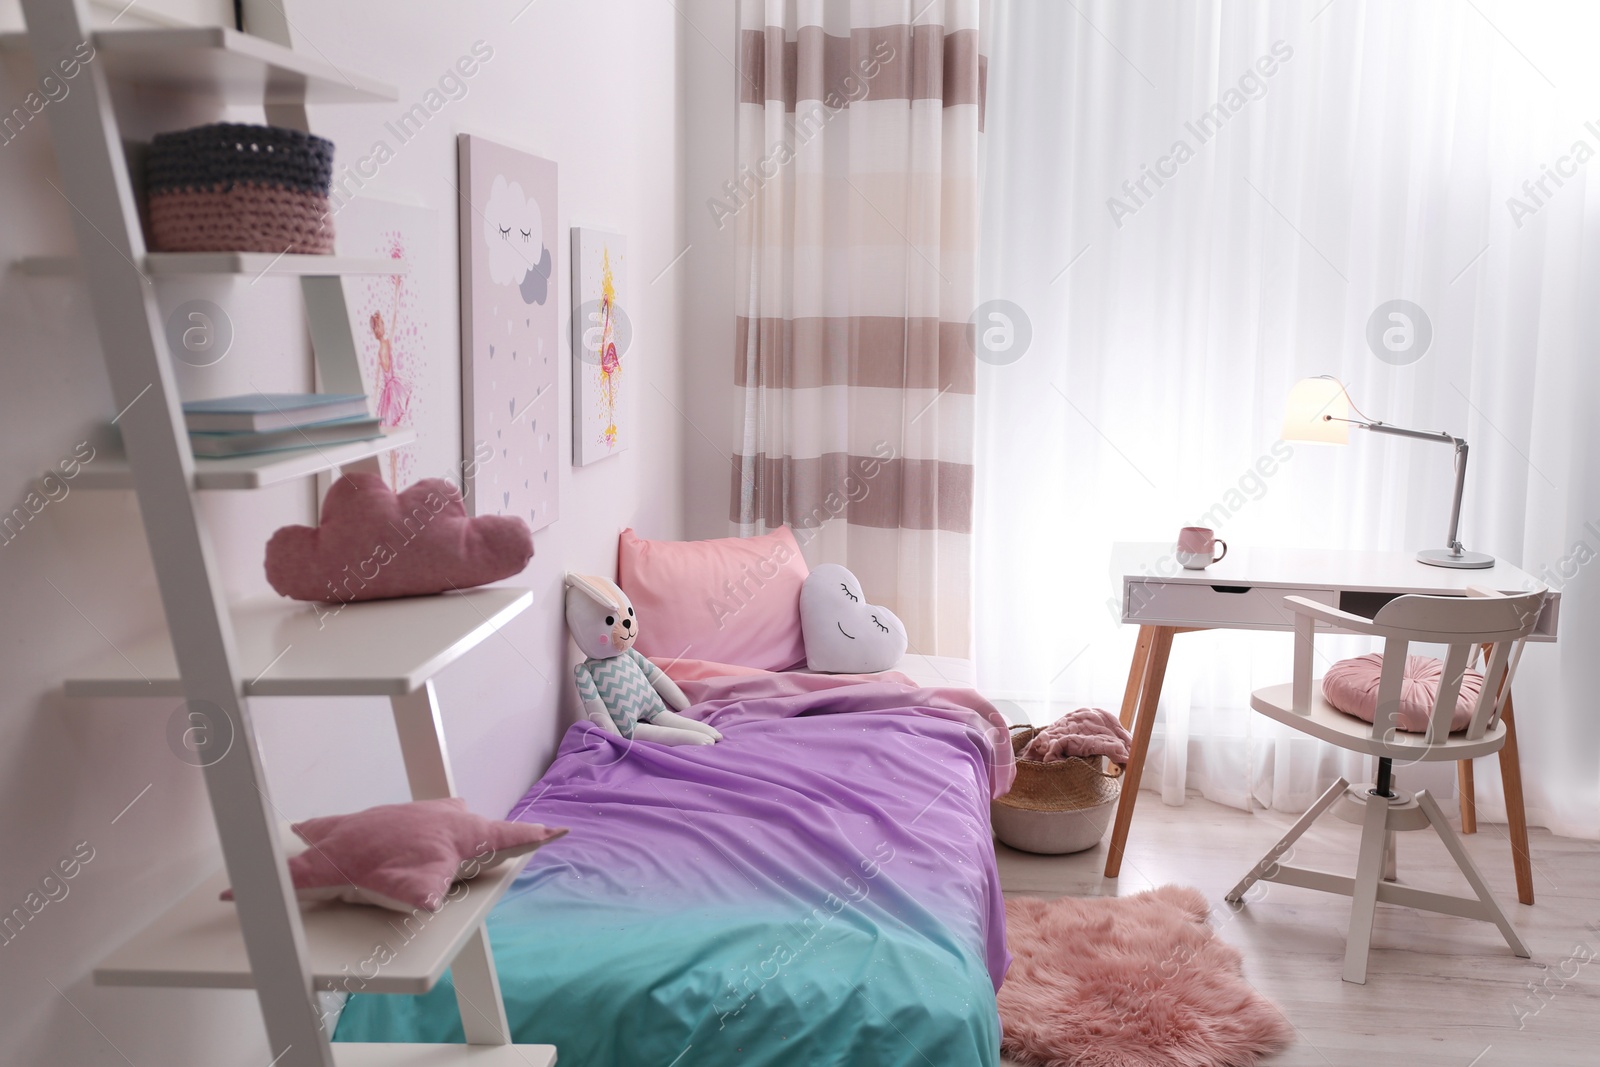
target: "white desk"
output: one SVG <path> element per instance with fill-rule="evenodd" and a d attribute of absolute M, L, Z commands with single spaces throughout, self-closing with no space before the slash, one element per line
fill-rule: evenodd
<path fill-rule="evenodd" d="M 1223 560 L 1200 572 L 1181 569 L 1171 543 L 1120 543 L 1113 547 L 1112 565 L 1122 584 L 1122 622 L 1141 626 L 1121 711 L 1122 721 L 1134 738 L 1107 857 L 1106 877 L 1118 876 L 1174 634 L 1203 629 L 1293 630 L 1293 616 L 1283 605 L 1284 596 L 1298 595 L 1368 617 L 1393 598 L 1404 594 L 1465 595 L 1469 586 L 1480 585 L 1511 594 L 1538 588 L 1538 580 L 1502 560 L 1484 570 L 1454 570 L 1421 564 L 1412 553 L 1258 548 L 1233 548 Z M 1511 698 L 1508 694 L 1503 714 L 1508 736 L 1500 757 L 1519 900 L 1533 904 L 1532 879 Z M 1559 618 L 1560 594 L 1552 592 L 1530 641 L 1555 641 Z M 1471 762 L 1459 766 L 1463 833 L 1475 832 Z"/>

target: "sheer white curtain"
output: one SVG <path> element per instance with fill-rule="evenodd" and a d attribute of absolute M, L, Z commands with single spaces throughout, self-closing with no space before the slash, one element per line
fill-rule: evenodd
<path fill-rule="evenodd" d="M 1587 189 L 1600 145 L 1600 101 L 1592 56 L 1600 15 L 1592 6 L 1383 2 L 1065 4 L 996 0 L 991 31 L 980 299 L 1009 299 L 1030 319 L 1032 342 L 1016 362 L 979 366 L 976 646 L 980 684 L 1044 719 L 1079 704 L 1119 704 L 1134 634 L 1116 623 L 1109 545 L 1116 540 L 1167 540 L 1205 515 L 1231 543 L 1412 550 L 1442 542 L 1451 483 L 1447 448 L 1359 434 L 1343 449 L 1279 442 L 1286 392 L 1303 375 L 1336 373 L 1372 418 L 1463 434 L 1473 443 L 1463 530 L 1466 542 L 1541 575 L 1564 592 L 1561 643 L 1529 648 L 1517 683 L 1518 720 L 1530 821 L 1569 834 L 1600 837 L 1600 611 L 1600 402 L 1596 356 L 1600 198 Z M 1146 784 L 1177 804 L 1188 788 L 1225 803 L 1303 809 L 1333 774 L 1363 770 L 1316 743 L 1284 734 L 1247 710 L 1250 689 L 1288 678 L 1289 636 L 1196 632 L 1176 639 Z M 1421 358 L 1402 366 L 1376 357 L 1365 340 L 1369 316 L 1389 299 L 1413 300 L 1429 315 L 1433 340 Z M 1496 766 L 1479 761 L 1480 812 L 1503 817 Z M 1369 650 L 1348 638 L 1329 647 L 1332 657 Z"/>

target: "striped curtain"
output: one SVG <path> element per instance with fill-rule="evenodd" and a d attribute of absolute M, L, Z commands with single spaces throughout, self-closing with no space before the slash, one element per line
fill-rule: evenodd
<path fill-rule="evenodd" d="M 979 0 L 742 0 L 740 15 L 737 144 L 739 173 L 726 187 L 722 208 L 737 224 L 738 309 L 735 369 L 742 423 L 735 449 L 732 519 L 743 536 L 790 524 L 811 563 L 842 563 L 858 575 L 870 599 L 894 609 L 906 625 L 913 653 L 967 657 L 970 647 L 975 368 L 971 331 L 976 289 L 979 142 L 985 69 L 979 46 Z"/>

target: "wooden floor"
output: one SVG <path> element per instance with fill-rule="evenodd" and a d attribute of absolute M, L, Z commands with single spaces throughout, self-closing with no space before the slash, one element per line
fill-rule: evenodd
<path fill-rule="evenodd" d="M 1273 812 L 1246 813 L 1192 797 L 1184 807 L 1167 807 L 1150 791 L 1139 799 L 1120 879 L 1103 879 L 1105 847 L 1066 857 L 1038 856 L 998 847 L 1001 882 L 1008 896 L 1128 895 L 1166 883 L 1193 885 L 1213 900 L 1212 922 L 1222 937 L 1243 951 L 1245 979 L 1279 1006 L 1298 1034 L 1295 1045 L 1269 1062 L 1276 1067 L 1500 1067 L 1504 1065 L 1589 1065 L 1600 1063 L 1600 960 L 1585 962 L 1585 956 L 1600 956 L 1600 842 L 1575 841 L 1532 830 L 1536 905 L 1517 905 L 1509 846 L 1503 826 L 1483 823 L 1465 842 L 1533 953 L 1532 961 L 1514 958 L 1492 924 L 1378 905 L 1367 985 L 1349 985 L 1340 979 L 1349 913 L 1349 899 L 1271 884 L 1252 890 L 1252 902 L 1235 910 L 1222 897 L 1295 820 Z M 1461 894 L 1470 893 L 1438 839 L 1426 830 L 1399 835 L 1399 874 L 1401 883 Z M 1293 863 L 1353 875 L 1359 828 L 1325 815 L 1293 850 Z"/>

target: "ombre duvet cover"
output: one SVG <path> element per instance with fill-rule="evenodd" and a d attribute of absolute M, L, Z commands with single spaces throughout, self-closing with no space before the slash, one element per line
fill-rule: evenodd
<path fill-rule="evenodd" d="M 714 746 L 672 748 L 624 741 L 584 721 L 570 728 L 551 767 L 514 810 L 514 818 L 570 828 L 568 836 L 538 851 L 487 922 L 514 1040 L 554 1044 L 562 1064 L 691 1067 L 718 1065 L 980 1066 L 997 1064 L 1000 1037 L 995 994 L 1007 967 L 1003 906 L 989 825 L 989 801 L 1009 787 L 1014 768 L 1002 718 L 971 690 L 923 689 L 897 682 L 799 674 L 748 673 L 682 681 L 693 715 L 718 727 L 725 739 Z M 463 1041 L 449 977 L 426 996 L 352 996 L 336 1030 L 339 1041 Z"/>

